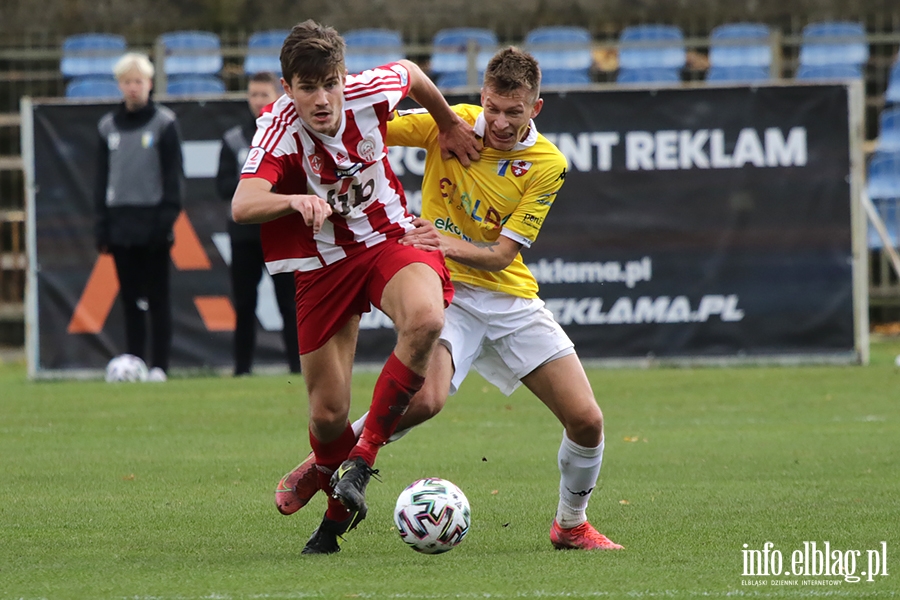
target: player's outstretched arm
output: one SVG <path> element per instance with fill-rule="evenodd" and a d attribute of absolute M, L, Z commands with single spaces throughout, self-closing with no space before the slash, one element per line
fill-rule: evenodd
<path fill-rule="evenodd" d="M 447 240 L 442 246 L 446 257 L 467 266 L 482 270 L 495 272 L 501 271 L 509 266 L 518 254 L 523 245 L 501 234 L 494 242 L 472 242 L 450 236 L 444 236 Z"/>
<path fill-rule="evenodd" d="M 475 243 L 467 241 L 448 235 L 441 234 L 432 222 L 417 217 L 413 222 L 415 229 L 408 231 L 400 240 L 401 244 L 412 246 L 422 250 L 430 251 L 441 250 L 446 257 L 467 266 L 486 271 L 501 271 L 510 265 L 521 249 L 521 244 L 501 234 L 495 242 L 481 243 Z"/>
<path fill-rule="evenodd" d="M 235 222 L 245 224 L 267 222 L 295 212 L 301 213 L 307 225 L 313 228 L 314 233 L 318 233 L 324 221 L 333 212 L 325 200 L 313 195 L 288 195 L 278 194 L 271 191 L 271 183 L 261 178 L 247 178 L 239 182 L 232 201 L 232 216 Z"/>
<path fill-rule="evenodd" d="M 477 137 L 472 126 L 454 112 L 436 86 L 414 62 L 404 59 L 399 62 L 407 68 L 410 76 L 410 97 L 426 109 L 435 121 L 439 130 L 439 140 L 443 159 L 447 160 L 454 156 L 466 167 L 470 166 L 471 162 L 479 159 L 482 146 L 481 142 Z"/>

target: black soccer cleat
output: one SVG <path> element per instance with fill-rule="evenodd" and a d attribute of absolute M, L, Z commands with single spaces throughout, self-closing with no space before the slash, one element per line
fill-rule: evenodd
<path fill-rule="evenodd" d="M 341 536 L 347 531 L 351 518 L 338 522 L 325 517 L 319 527 L 315 530 L 302 551 L 302 554 L 332 554 L 340 551 L 340 540 L 344 539 Z"/>
<path fill-rule="evenodd" d="M 377 480 L 378 470 L 370 467 L 360 456 L 343 462 L 333 475 L 330 482 L 333 489 L 333 497 L 339 500 L 351 513 L 351 521 L 348 529 L 352 530 L 366 517 L 367 511 L 365 492 L 371 476 L 375 475 Z"/>

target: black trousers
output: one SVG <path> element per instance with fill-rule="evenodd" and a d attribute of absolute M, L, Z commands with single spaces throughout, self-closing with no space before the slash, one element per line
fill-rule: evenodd
<path fill-rule="evenodd" d="M 251 373 L 256 340 L 257 326 L 256 310 L 257 304 L 257 287 L 261 279 L 264 267 L 264 258 L 261 244 L 257 241 L 236 241 L 232 238 L 231 247 L 232 251 L 231 276 L 233 298 L 236 314 L 236 325 L 234 339 L 234 375 Z M 287 362 L 291 372 L 296 373 L 300 371 L 299 353 L 296 320 L 295 286 L 293 273 L 282 273 L 273 276 L 276 299 L 284 324 L 282 334 Z"/>
<path fill-rule="evenodd" d="M 113 255 L 120 287 L 120 293 L 123 303 L 125 323 L 126 352 L 141 357 L 149 366 L 168 371 L 172 339 L 172 313 L 170 295 L 170 268 L 169 245 L 159 246 L 111 246 L 110 251 Z M 150 321 L 151 339 L 151 354 L 148 362 L 146 350 L 148 312 Z"/>

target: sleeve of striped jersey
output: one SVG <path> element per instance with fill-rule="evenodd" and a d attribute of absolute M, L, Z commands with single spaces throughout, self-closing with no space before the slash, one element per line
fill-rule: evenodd
<path fill-rule="evenodd" d="M 287 125 L 270 112 L 263 112 L 257 120 L 257 130 L 253 138 L 250 151 L 241 172 L 241 179 L 258 178 L 264 179 L 274 186 L 280 181 L 283 175 L 283 157 L 286 153 L 280 147 L 285 139 L 290 137 L 287 132 Z"/>
<path fill-rule="evenodd" d="M 394 118 L 388 122 L 387 135 L 387 145 L 392 146 L 406 146 L 426 148 L 436 142 L 438 130 L 433 118 L 424 109 L 411 111 L 399 111 L 394 114 Z"/>
<path fill-rule="evenodd" d="M 533 165 L 540 168 L 528 186 L 518 206 L 507 221 L 503 229 L 511 231 L 534 243 L 552 204 L 556 199 L 559 190 L 564 182 L 564 175 L 567 164 L 565 158 L 561 154 L 552 159 Z"/>
<path fill-rule="evenodd" d="M 348 76 L 344 92 L 344 99 L 349 104 L 361 99 L 380 96 L 388 102 L 388 110 L 393 110 L 401 100 L 409 94 L 410 78 L 408 70 L 401 63 L 390 63 L 383 66 L 368 70 L 358 74 Z M 365 102 L 372 102 L 371 98 Z"/>

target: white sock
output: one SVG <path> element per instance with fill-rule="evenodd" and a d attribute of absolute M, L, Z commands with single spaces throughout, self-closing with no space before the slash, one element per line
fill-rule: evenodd
<path fill-rule="evenodd" d="M 571 441 L 564 431 L 558 455 L 558 464 L 560 472 L 560 497 L 556 519 L 561 528 L 567 529 L 577 526 L 586 521 L 586 509 L 592 492 L 599 476 L 604 446 L 604 440 L 595 449 L 581 446 Z"/>
<path fill-rule="evenodd" d="M 357 439 L 360 437 L 364 428 L 365 422 L 369 413 L 368 411 L 350 425 Z M 386 444 L 397 441 L 407 434 L 412 428 L 407 428 L 402 430 L 396 430 L 387 440 Z"/>
<path fill-rule="evenodd" d="M 351 426 L 354 434 L 358 440 L 364 428 L 365 422 L 367 417 L 369 413 L 367 410 L 363 415 L 353 422 Z"/>

